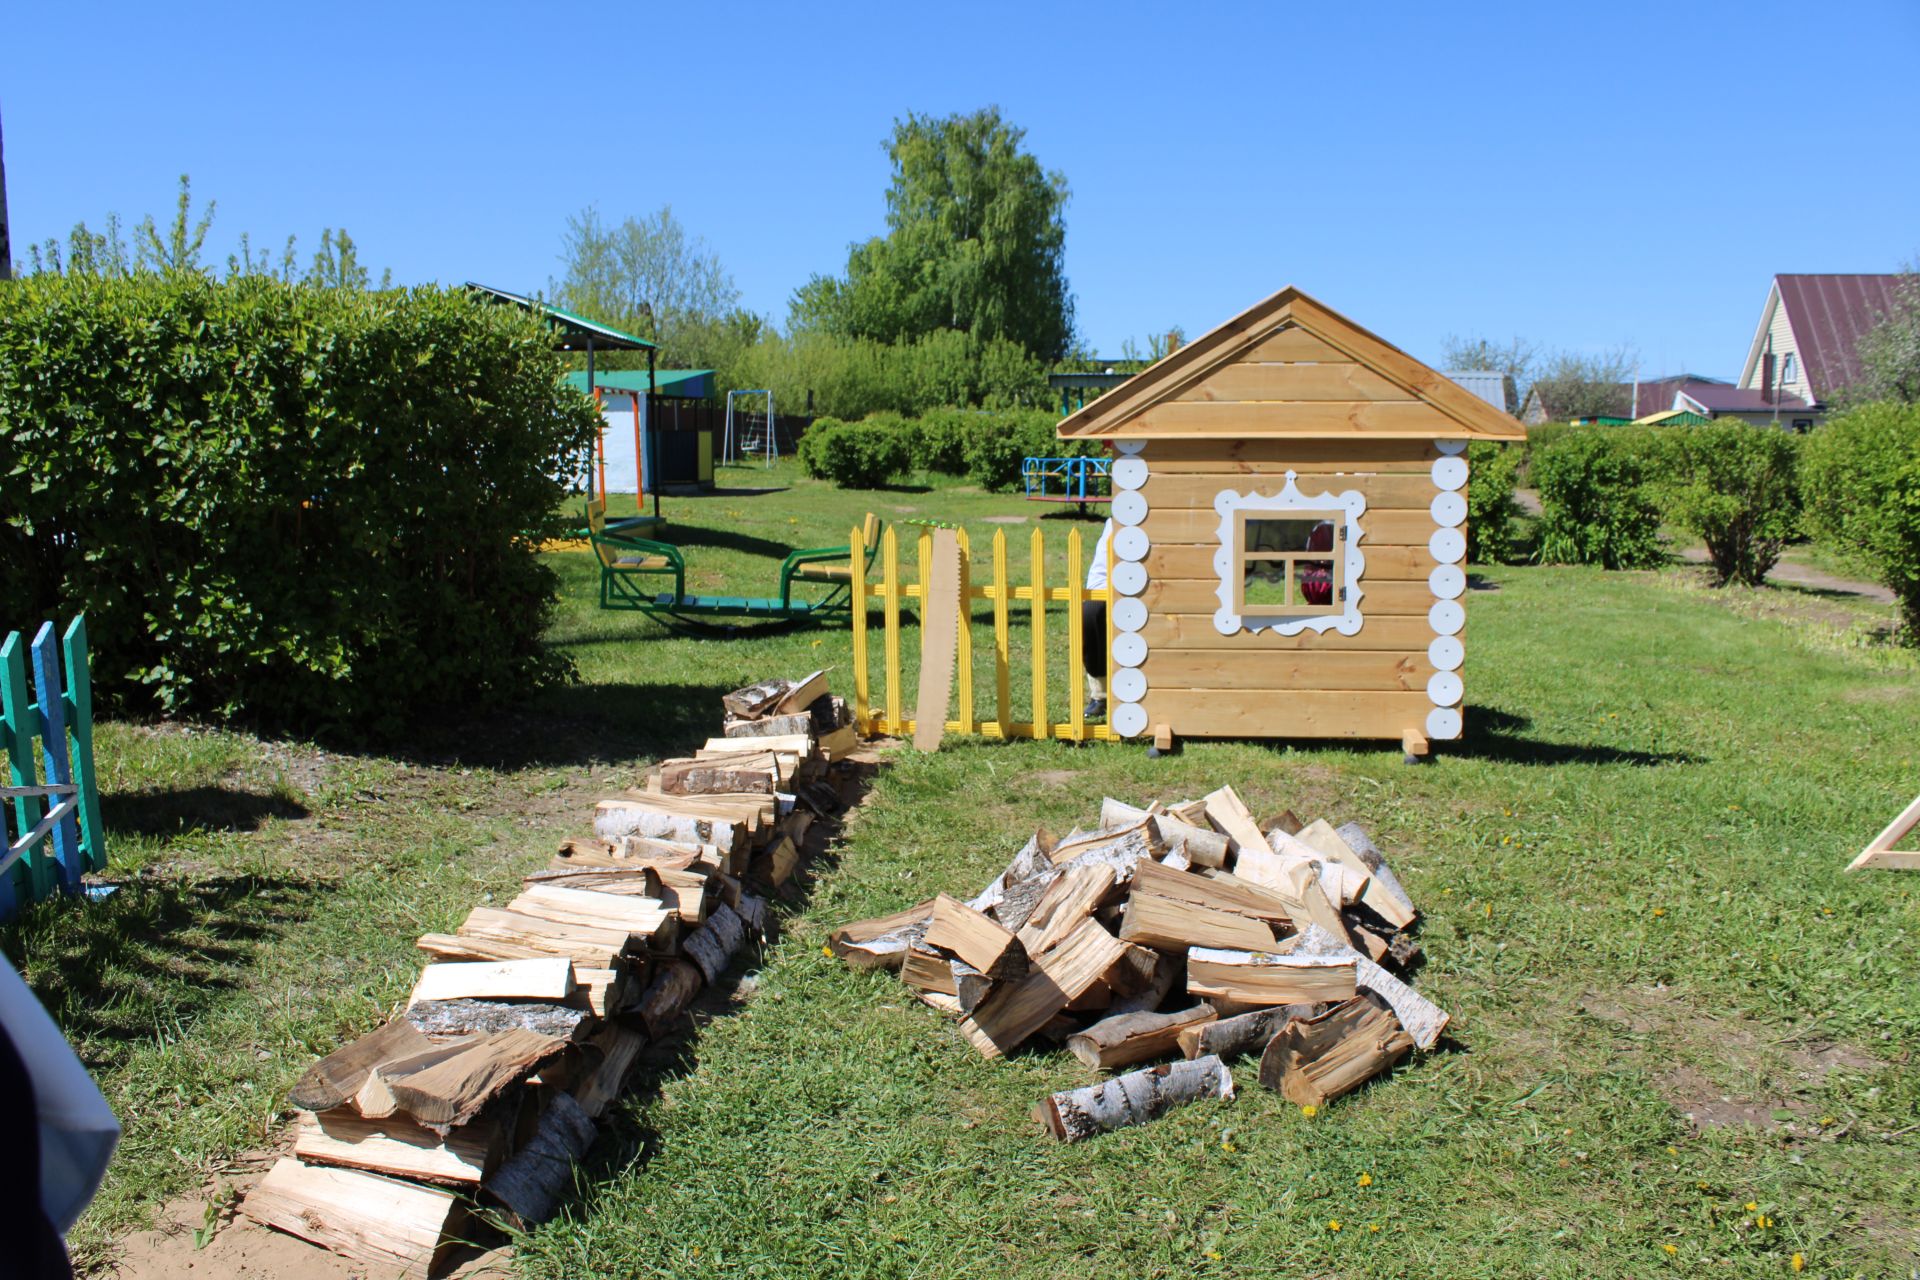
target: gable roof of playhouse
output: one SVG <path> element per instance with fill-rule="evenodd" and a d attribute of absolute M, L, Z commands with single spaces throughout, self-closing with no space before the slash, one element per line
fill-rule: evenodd
<path fill-rule="evenodd" d="M 1062 420 L 1056 430 L 1061 438 L 1243 439 L 1249 437 L 1360 437 L 1376 439 L 1472 438 L 1518 440 L 1526 436 L 1517 420 L 1291 285 L 1179 349 Z"/>

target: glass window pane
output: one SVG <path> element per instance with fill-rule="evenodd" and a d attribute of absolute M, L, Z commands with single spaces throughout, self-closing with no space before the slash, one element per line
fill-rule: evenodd
<path fill-rule="evenodd" d="M 1268 552 L 1325 551 L 1333 548 L 1333 523 L 1329 520 L 1317 517 L 1295 518 L 1279 518 L 1261 517 L 1246 520 L 1244 550 L 1248 553 Z"/>

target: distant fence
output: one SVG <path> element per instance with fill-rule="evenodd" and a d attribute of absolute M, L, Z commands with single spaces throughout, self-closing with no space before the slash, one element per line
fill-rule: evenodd
<path fill-rule="evenodd" d="M 997 738 L 1048 738 L 1075 741 L 1115 739 L 1107 724 L 1087 724 L 1081 702 L 1085 670 L 1082 652 L 1083 602 L 1110 600 L 1109 589 L 1086 589 L 1081 530 L 1067 532 L 1065 584 L 1051 587 L 1046 582 L 1044 530 L 1035 528 L 1029 543 L 1029 580 L 1020 586 L 1009 581 L 1006 532 L 995 531 L 990 554 L 990 579 L 982 583 L 965 529 L 959 530 L 962 607 L 959 612 L 959 644 L 956 657 L 958 718 L 946 721 L 948 732 Z M 911 736 L 916 722 L 902 715 L 901 601 L 923 599 L 931 568 L 932 532 L 923 528 L 917 540 L 917 574 L 912 582 L 901 580 L 897 531 L 889 526 L 880 542 L 880 580 L 868 585 L 861 531 L 852 530 L 852 604 L 855 720 L 862 733 Z M 1054 722 L 1048 714 L 1048 605 L 1065 604 L 1068 719 Z M 975 651 L 972 601 L 990 601 L 995 718 L 978 719 L 975 704 Z M 1031 711 L 1025 720 L 1014 720 L 1014 681 L 1011 625 L 1016 605 L 1027 617 L 1031 643 L 1030 670 L 1021 695 Z M 881 682 L 878 705 L 874 701 L 869 668 L 869 604 L 875 599 L 883 606 Z M 1107 680 L 1111 680 L 1113 621 L 1109 610 L 1106 624 Z"/>
<path fill-rule="evenodd" d="M 75 618 L 57 644 L 52 622 L 44 623 L 29 646 L 20 632 L 11 632 L 0 646 L 0 736 L 4 736 L 10 784 L 0 790 L 0 808 L 11 813 L 11 821 L 0 820 L 0 921 L 11 917 L 21 905 L 49 898 L 56 892 L 78 892 L 84 871 L 105 869 L 106 855 L 93 759 L 90 673 L 84 618 Z"/>

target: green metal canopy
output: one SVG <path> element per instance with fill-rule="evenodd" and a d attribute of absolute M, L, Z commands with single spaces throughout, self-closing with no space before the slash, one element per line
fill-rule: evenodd
<path fill-rule="evenodd" d="M 656 370 L 653 375 L 652 393 L 661 396 L 697 399 L 707 398 L 712 392 L 712 370 Z M 648 372 L 643 370 L 611 370 L 597 372 L 591 385 L 605 390 L 623 393 L 640 393 L 649 391 Z M 564 380 L 579 391 L 592 394 L 585 371 L 576 370 L 564 374 Z"/>
<path fill-rule="evenodd" d="M 494 301 L 518 306 L 546 318 L 561 337 L 555 349 L 571 351 L 613 350 L 657 350 L 657 344 L 560 308 L 527 297 L 474 282 L 467 282 L 465 287 Z"/>

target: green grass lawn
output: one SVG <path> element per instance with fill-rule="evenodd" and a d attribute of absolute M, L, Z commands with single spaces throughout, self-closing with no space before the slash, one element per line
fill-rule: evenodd
<path fill-rule="evenodd" d="M 1483 571 L 1469 601 L 1467 740 L 1410 769 L 1395 745 L 1199 743 L 1154 761 L 1136 746 L 966 742 L 896 758 L 737 992 L 709 1004 L 696 1036 L 650 1055 L 562 1218 L 530 1235 L 518 1261 L 529 1276 L 1405 1276 L 1782 1275 L 1892 1275 L 1920 1267 L 1920 995 L 1912 977 L 1920 878 L 1840 873 L 1852 853 L 1920 788 L 1913 737 L 1920 673 L 1907 655 L 1865 642 L 1887 611 L 1790 591 L 1713 592 L 1689 568 L 1644 574 L 1505 567 Z M 446 928 L 584 828 L 591 798 L 714 730 L 719 692 L 765 675 L 835 665 L 835 689 L 851 692 L 845 629 L 741 639 L 679 639 L 643 617 L 595 610 L 589 557 L 556 552 L 565 603 L 552 639 L 578 662 L 581 683 L 510 711 L 427 726 L 407 753 L 374 756 L 174 726 L 103 725 L 99 740 L 118 893 L 101 904 L 47 904 L 0 935 L 91 1064 L 128 1129 L 121 1156 L 78 1238 L 91 1262 L 165 1198 L 203 1193 L 279 1135 L 284 1089 L 314 1055 L 375 1024 L 412 983 L 418 932 Z M 1229 782 L 1263 815 L 1286 807 L 1367 825 L 1424 911 L 1422 989 L 1455 1015 L 1451 1042 L 1310 1118 L 1257 1086 L 1247 1063 L 1239 1097 L 1071 1148 L 1052 1144 L 1025 1117 L 1040 1096 L 1096 1077 L 1062 1051 L 987 1062 L 887 975 L 853 973 L 821 953 L 834 924 L 985 882 L 1037 824 L 1059 830 L 1095 815 L 1101 797 L 1184 799 Z M 1002 528 L 1022 551 L 1037 513 L 1021 500 L 948 486 L 844 494 L 780 469 L 723 469 L 731 494 L 665 501 L 699 591 L 769 594 L 783 549 L 839 541 L 864 511 L 964 521 L 978 547 Z"/>

